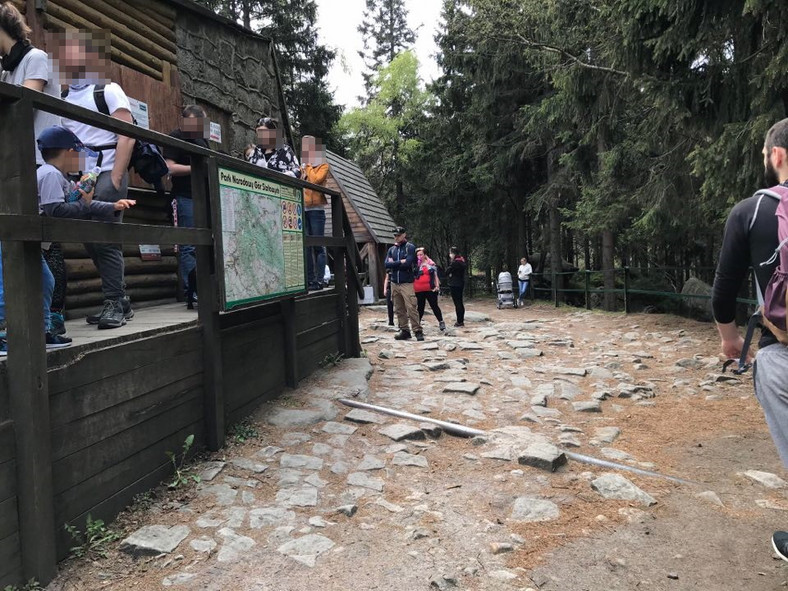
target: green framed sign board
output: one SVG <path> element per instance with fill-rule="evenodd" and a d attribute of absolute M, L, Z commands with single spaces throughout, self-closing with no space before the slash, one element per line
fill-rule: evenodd
<path fill-rule="evenodd" d="M 264 301 L 306 292 L 306 276 L 304 242 L 304 210 L 302 190 L 264 178 L 220 167 L 218 173 L 221 205 L 220 220 L 221 224 L 222 304 L 224 311 Z"/>

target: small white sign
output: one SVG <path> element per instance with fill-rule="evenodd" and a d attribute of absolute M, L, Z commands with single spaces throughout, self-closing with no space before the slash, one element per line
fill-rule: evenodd
<path fill-rule="evenodd" d="M 222 141 L 222 128 L 220 124 L 215 122 L 210 122 L 210 132 L 209 139 L 214 142 L 221 143 Z"/>
<path fill-rule="evenodd" d="M 143 261 L 158 261 L 162 258 L 160 247 L 159 245 L 139 245 L 140 254 Z"/>
<path fill-rule="evenodd" d="M 149 124 L 149 115 L 148 104 L 129 97 L 129 101 L 132 115 L 136 121 L 138 126 L 146 129 L 150 129 Z"/>

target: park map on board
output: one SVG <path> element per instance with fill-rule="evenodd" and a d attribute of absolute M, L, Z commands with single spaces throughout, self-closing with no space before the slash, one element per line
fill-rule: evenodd
<path fill-rule="evenodd" d="M 221 208 L 224 310 L 268 299 L 305 291 L 303 199 L 301 190 L 258 177 L 220 168 L 219 177 Z"/>

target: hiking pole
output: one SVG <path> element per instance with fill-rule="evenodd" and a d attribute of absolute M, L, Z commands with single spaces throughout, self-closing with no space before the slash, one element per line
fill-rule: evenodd
<path fill-rule="evenodd" d="M 747 363 L 747 357 L 755 329 L 761 318 L 761 312 L 757 311 L 750 318 L 748 323 L 747 330 L 741 354 L 738 360 L 738 368 L 732 370 L 732 373 L 736 375 L 742 375 L 748 371 L 752 366 L 752 363 Z M 723 365 L 723 374 L 729 366 L 737 361 L 734 359 L 727 359 Z"/>

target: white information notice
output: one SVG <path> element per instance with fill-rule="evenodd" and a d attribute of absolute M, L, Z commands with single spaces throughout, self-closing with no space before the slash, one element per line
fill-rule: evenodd
<path fill-rule="evenodd" d="M 131 113 L 139 126 L 146 129 L 150 129 L 148 104 L 133 98 L 129 97 L 129 101 L 131 109 Z"/>

